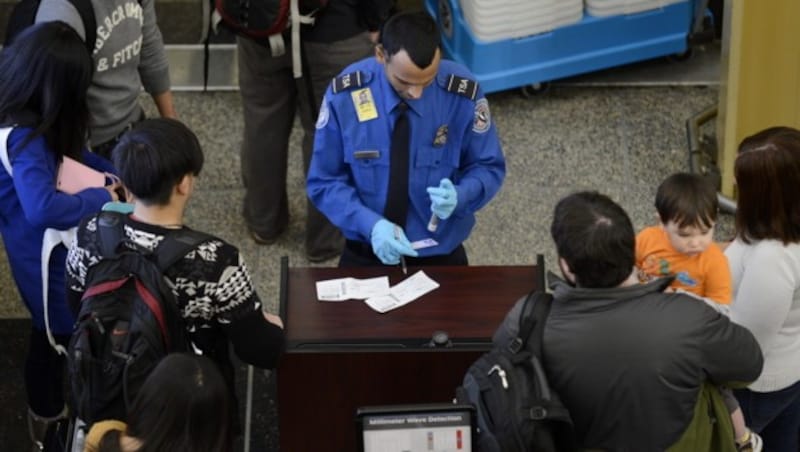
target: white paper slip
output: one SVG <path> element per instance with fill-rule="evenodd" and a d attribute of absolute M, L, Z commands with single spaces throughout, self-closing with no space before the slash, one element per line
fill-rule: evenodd
<path fill-rule="evenodd" d="M 384 276 L 375 278 L 359 279 L 350 277 L 319 281 L 316 282 L 317 299 L 321 301 L 340 301 L 350 299 L 364 299 L 372 297 L 387 295 L 390 290 L 388 277 Z"/>
<path fill-rule="evenodd" d="M 440 285 L 425 274 L 421 269 L 413 275 L 407 278 L 403 281 L 394 286 L 392 286 L 389 293 L 401 303 L 406 304 L 439 287 Z"/>
<path fill-rule="evenodd" d="M 411 243 L 411 247 L 416 250 L 431 247 L 438 245 L 437 241 L 431 238 L 427 238 L 425 239 L 419 240 L 412 242 Z"/>
<path fill-rule="evenodd" d="M 384 296 L 372 297 L 365 300 L 365 303 L 371 308 L 376 311 L 380 313 L 384 313 L 391 310 L 402 306 L 397 299 L 388 294 Z"/>
<path fill-rule="evenodd" d="M 411 302 L 440 286 L 437 282 L 428 277 L 422 270 L 401 282 L 391 288 L 388 295 L 372 297 L 365 300 L 366 304 L 375 311 L 382 313 L 395 309 Z"/>

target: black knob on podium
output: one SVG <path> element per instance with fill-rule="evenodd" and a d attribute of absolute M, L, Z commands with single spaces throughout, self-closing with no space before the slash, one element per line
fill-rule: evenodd
<path fill-rule="evenodd" d="M 432 338 L 429 344 L 430 347 L 451 347 L 452 343 L 448 335 L 445 331 L 438 330 L 433 332 Z"/>

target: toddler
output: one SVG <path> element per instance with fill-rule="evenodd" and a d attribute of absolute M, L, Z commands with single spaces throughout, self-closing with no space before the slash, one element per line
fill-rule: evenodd
<path fill-rule="evenodd" d="M 636 265 L 639 271 L 640 281 L 673 274 L 675 278 L 670 287 L 676 290 L 684 290 L 704 299 L 727 306 L 732 298 L 732 280 L 727 259 L 718 245 L 713 242 L 713 234 L 718 212 L 718 201 L 715 187 L 701 175 L 685 173 L 677 173 L 664 180 L 658 188 L 655 203 L 660 224 L 643 229 L 636 237 Z M 761 438 L 747 428 L 741 409 L 730 390 L 724 389 L 722 393 L 726 404 L 731 413 L 738 450 L 759 452 L 762 448 Z M 727 309 L 720 309 L 721 312 L 727 313 Z"/>

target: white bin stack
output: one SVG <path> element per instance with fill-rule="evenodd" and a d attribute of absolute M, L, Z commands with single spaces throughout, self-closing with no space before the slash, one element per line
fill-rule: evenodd
<path fill-rule="evenodd" d="M 547 32 L 560 27 L 581 21 L 583 14 L 583 0 L 459 0 L 465 20 L 478 40 L 489 42 L 518 38 Z"/>
<path fill-rule="evenodd" d="M 649 10 L 659 9 L 672 4 L 684 2 L 688 0 L 585 0 L 587 14 L 598 17 L 602 17 L 633 14 Z"/>

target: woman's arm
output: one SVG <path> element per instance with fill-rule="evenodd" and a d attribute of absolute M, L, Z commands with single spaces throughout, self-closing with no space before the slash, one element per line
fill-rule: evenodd
<path fill-rule="evenodd" d="M 14 187 L 27 221 L 35 227 L 61 229 L 68 229 L 77 225 L 84 216 L 100 210 L 103 204 L 114 199 L 109 190 L 103 187 L 87 189 L 73 195 L 60 192 L 56 189 L 57 164 L 53 153 L 48 150 L 43 137 L 38 137 L 30 142 L 12 157 L 11 163 L 13 171 Z M 15 130 L 9 139 L 9 148 L 13 149 L 15 144 L 20 142 L 26 135 L 26 130 Z"/>
<path fill-rule="evenodd" d="M 731 319 L 735 322 L 749 328 L 765 353 L 771 348 L 785 321 L 791 307 L 798 278 L 798 273 L 789 250 L 777 241 L 763 241 L 753 246 L 752 252 L 739 254 L 739 258 L 746 259 L 740 263 L 743 269 L 734 300 L 731 306 Z"/>

